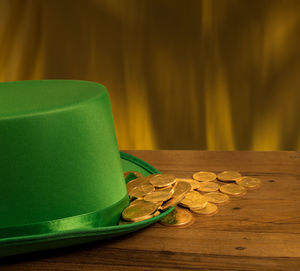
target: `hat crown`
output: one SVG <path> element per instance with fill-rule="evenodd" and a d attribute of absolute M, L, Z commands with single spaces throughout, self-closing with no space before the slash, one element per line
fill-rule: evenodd
<path fill-rule="evenodd" d="M 39 114 L 48 110 L 51 111 L 65 108 L 69 106 L 74 106 L 85 101 L 107 93 L 105 87 L 97 83 L 85 81 L 73 80 L 29 80 L 27 81 L 5 82 L 0 84 L 0 117 L 10 116 L 19 117 L 25 114 Z"/>
<path fill-rule="evenodd" d="M 0 228 L 4 227 L 35 223 L 79 215 L 114 206 L 127 196 L 119 152 L 114 129 L 109 97 L 105 87 L 99 84 L 90 82 L 66 80 L 40 80 L 38 81 L 24 81 L 4 83 L 0 83 Z M 110 225 L 117 221 L 118 217 L 103 220 L 103 225 Z M 119 206 L 118 215 L 124 206 Z"/>

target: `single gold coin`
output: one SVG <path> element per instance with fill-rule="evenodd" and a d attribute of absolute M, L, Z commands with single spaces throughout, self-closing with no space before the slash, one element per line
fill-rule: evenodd
<path fill-rule="evenodd" d="M 184 199 L 180 202 L 180 206 L 181 205 L 185 207 L 192 208 L 204 208 L 207 204 L 208 203 L 207 198 L 199 193 L 200 192 L 194 191 L 192 191 L 186 194 Z"/>
<path fill-rule="evenodd" d="M 127 183 L 126 186 L 129 193 L 130 191 L 130 190 L 134 189 L 134 188 L 144 184 L 150 184 L 149 181 L 149 179 L 145 177 L 141 177 L 134 179 Z"/>
<path fill-rule="evenodd" d="M 168 189 L 162 190 L 156 190 L 146 195 L 145 195 L 144 199 L 145 201 L 154 202 L 160 202 L 165 201 L 171 198 L 174 191 L 172 186 Z"/>
<path fill-rule="evenodd" d="M 193 179 L 187 178 L 176 178 L 176 182 L 182 181 L 190 183 L 190 184 L 192 188 L 192 190 L 199 188 L 200 184 L 201 183 Z"/>
<path fill-rule="evenodd" d="M 138 177 L 143 177 L 143 176 L 140 172 L 134 171 L 128 171 L 124 173 L 124 178 L 125 178 L 130 174 L 132 173 L 133 174 Z"/>
<path fill-rule="evenodd" d="M 156 205 L 157 209 L 160 209 L 161 211 L 161 207 L 164 202 L 162 201 L 160 202 L 151 202 L 154 203 Z M 143 199 L 145 198 L 141 199 L 141 200 L 145 200 Z"/>
<path fill-rule="evenodd" d="M 176 182 L 175 178 L 176 180 L 175 176 L 167 174 L 160 174 L 162 175 L 157 175 L 150 178 L 149 181 L 153 186 L 160 188 L 161 187 L 165 187 L 174 184 Z"/>
<path fill-rule="evenodd" d="M 220 204 L 224 203 L 229 201 L 229 196 L 228 196 L 225 194 L 218 192 L 209 192 L 211 193 L 207 193 L 203 195 L 207 198 L 208 202 Z"/>
<path fill-rule="evenodd" d="M 173 189 L 174 191 L 174 186 L 172 185 L 168 185 L 170 186 L 160 187 L 155 187 L 155 191 L 162 191 L 171 189 L 172 190 Z"/>
<path fill-rule="evenodd" d="M 141 202 L 145 200 L 142 199 L 135 199 L 131 201 L 129 205 L 132 205 L 141 203 Z"/>
<path fill-rule="evenodd" d="M 153 214 L 149 215 L 148 215 L 141 217 L 133 219 L 132 218 L 132 222 L 138 222 L 143 221 L 147 219 L 151 218 L 155 215 Z"/>
<path fill-rule="evenodd" d="M 160 209 L 161 209 L 161 207 L 164 202 L 165 201 L 162 201 L 158 202 L 154 202 L 152 203 L 156 204 L 157 208 Z"/>
<path fill-rule="evenodd" d="M 161 205 L 159 208 L 161 210 L 165 210 L 171 207 L 173 207 L 177 206 L 180 202 L 181 201 L 184 199 L 185 195 L 186 194 L 182 194 L 178 196 L 174 198 L 174 197 L 163 203 Z"/>
<path fill-rule="evenodd" d="M 149 183 L 145 183 L 133 188 L 134 189 L 129 190 L 128 193 L 130 197 L 139 198 L 141 198 L 153 191 L 154 191 L 154 189 L 153 185 Z"/>
<path fill-rule="evenodd" d="M 196 213 L 194 214 L 205 215 L 213 215 L 217 213 L 218 209 L 218 208 L 215 204 L 211 203 L 209 203 L 205 206 L 207 207 L 202 208 L 198 209 L 200 208 L 190 208 L 191 212 Z"/>
<path fill-rule="evenodd" d="M 241 196 L 245 194 L 246 193 L 246 189 L 242 186 L 234 183 L 229 183 L 231 184 L 226 184 L 221 186 L 220 189 L 221 192 L 235 196 Z"/>
<path fill-rule="evenodd" d="M 161 214 L 160 211 L 156 211 L 153 215 L 154 216 L 152 217 L 157 216 Z"/>
<path fill-rule="evenodd" d="M 217 176 L 217 177 L 220 181 L 231 182 L 229 181 L 234 181 L 242 176 L 241 175 L 239 172 L 233 171 L 224 171 L 220 173 Z"/>
<path fill-rule="evenodd" d="M 191 191 L 192 187 L 190 183 L 185 181 L 177 181 L 174 187 L 174 192 L 172 196 L 173 198 L 182 197 L 182 195 L 184 195 Z"/>
<path fill-rule="evenodd" d="M 217 183 L 213 182 L 202 182 L 204 183 L 200 183 L 200 187 L 197 189 L 198 191 L 207 192 L 213 192 L 218 190 L 219 189 L 219 185 Z"/>
<path fill-rule="evenodd" d="M 131 205 L 125 209 L 123 210 L 122 215 L 123 219 L 127 221 L 135 222 L 150 218 L 152 214 L 156 212 L 157 210 L 157 205 L 151 202 L 147 202 L 143 200 L 140 200 Z"/>
<path fill-rule="evenodd" d="M 216 179 L 216 174 L 212 172 L 208 172 L 200 171 L 201 172 L 197 172 L 193 174 L 193 178 L 198 181 L 205 182 L 212 181 Z"/>
<path fill-rule="evenodd" d="M 150 179 L 157 176 L 162 175 L 157 173 L 155 174 L 151 174 L 146 176 L 145 178 Z"/>
<path fill-rule="evenodd" d="M 236 180 L 236 183 L 246 188 L 251 189 L 255 189 L 261 186 L 261 181 L 257 178 L 245 176 L 246 177 L 242 177 Z"/>
<path fill-rule="evenodd" d="M 178 207 L 176 207 L 173 211 L 160 220 L 160 222 L 162 225 L 174 227 L 181 227 L 190 225 L 193 223 L 194 219 L 193 215 L 188 210 Z"/>

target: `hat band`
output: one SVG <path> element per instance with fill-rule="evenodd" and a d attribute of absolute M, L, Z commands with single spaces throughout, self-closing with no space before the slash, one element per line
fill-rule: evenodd
<path fill-rule="evenodd" d="M 120 215 L 124 208 L 128 207 L 129 201 L 128 194 L 123 199 L 111 206 L 107 208 L 88 213 L 64 218 L 36 223 L 10 227 L 0 228 L 0 235 L 3 242 L 7 238 L 11 238 L 21 236 L 26 236 L 49 233 L 54 233 L 68 230 L 93 228 L 107 226 L 116 225 L 120 218 Z"/>

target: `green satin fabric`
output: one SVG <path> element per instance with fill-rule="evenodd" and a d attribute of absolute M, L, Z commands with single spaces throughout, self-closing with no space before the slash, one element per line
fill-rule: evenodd
<path fill-rule="evenodd" d="M 38 80 L 36 81 L 25 81 L 0 83 L 0 228 L 6 228 L 49 221 L 86 214 L 110 207 L 123 199 L 127 194 L 111 110 L 109 96 L 105 87 L 97 83 L 72 80 Z M 113 224 L 101 224 L 105 227 Z"/>
<path fill-rule="evenodd" d="M 120 218 L 120 214 L 127 205 L 128 207 L 129 201 L 128 196 L 125 196 L 122 200 L 110 207 L 93 212 L 85 214 L 70 217 L 48 221 L 33 224 L 16 226 L 12 227 L 0 228 L 0 235 L 1 239 L 13 237 L 34 235 L 41 234 L 47 234 L 70 230 L 88 229 L 100 227 L 104 225 L 116 225 Z"/>
<path fill-rule="evenodd" d="M 0 238 L 2 239 L 14 237 L 21 237 L 42 234 L 50 234 L 70 230 L 89 229 L 102 227 L 104 225 L 116 225 L 124 208 L 130 203 L 127 194 L 123 199 L 110 207 L 85 214 L 48 221 L 26 225 L 11 227 L 0 228 Z M 133 156 L 126 153 L 120 152 L 120 157 L 122 160 L 123 170 L 126 171 L 132 170 L 141 172 L 146 175 L 150 173 L 160 173 L 159 171 L 147 163 Z M 130 173 L 125 180 L 126 183 L 137 177 Z"/>
<path fill-rule="evenodd" d="M 21 237 L 42 234 L 48 234 L 71 230 L 89 229 L 103 227 L 103 225 L 116 225 L 120 218 L 120 215 L 123 210 L 130 203 L 127 194 L 123 199 L 110 207 L 85 214 L 48 221 L 26 225 L 23 225 L 11 227 L 0 228 L 0 238 L 2 239 L 14 237 Z M 123 152 L 120 152 L 120 157 L 122 161 L 124 171 L 138 171 L 146 175 L 150 173 L 160 173 L 159 171 L 147 163 L 133 156 Z M 125 180 L 126 183 L 137 177 L 130 173 Z"/>
<path fill-rule="evenodd" d="M 38 225 L 28 225 L 25 227 L 20 225 L 18 228 L 2 229 L 1 233 L 6 235 L 7 237 L 0 238 L 0 257 L 2 257 L 41 250 L 70 246 L 98 240 L 103 240 L 109 238 L 115 237 L 133 232 L 148 226 L 158 221 L 171 212 L 175 208 L 173 207 L 150 219 L 130 224 L 94 227 L 99 223 L 98 219 L 100 218 L 97 213 L 93 213 L 54 221 L 43 222 Z M 141 173 L 145 176 L 149 174 L 160 173 L 159 171 L 144 161 L 127 153 L 120 152 L 121 160 L 123 171 L 137 171 Z M 129 175 L 126 179 L 126 182 L 133 178 Z M 43 233 L 38 234 L 34 231 L 38 230 Z M 78 229 L 70 229 L 72 227 L 81 227 Z M 117 214 L 117 219 L 121 214 Z M 112 216 L 109 212 L 108 216 Z M 53 232 L 45 232 L 48 230 Z M 14 234 L 18 234 L 18 236 L 14 236 Z M 53 224 L 56 224 L 54 229 Z M 67 228 L 70 230 L 63 230 Z M 21 235 L 19 231 L 22 231 Z"/>

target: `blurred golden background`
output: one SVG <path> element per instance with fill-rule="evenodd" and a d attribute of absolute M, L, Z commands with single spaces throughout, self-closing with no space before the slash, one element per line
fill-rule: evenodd
<path fill-rule="evenodd" d="M 120 149 L 196 149 L 221 150 L 300 150 L 300 1 L 260 0 L 256 1 L 236 0 L 187 0 L 183 1 L 169 0 L 0 0 L 0 81 L 8 81 L 34 79 L 75 79 L 96 81 L 105 85 L 109 89 L 118 141 Z"/>

